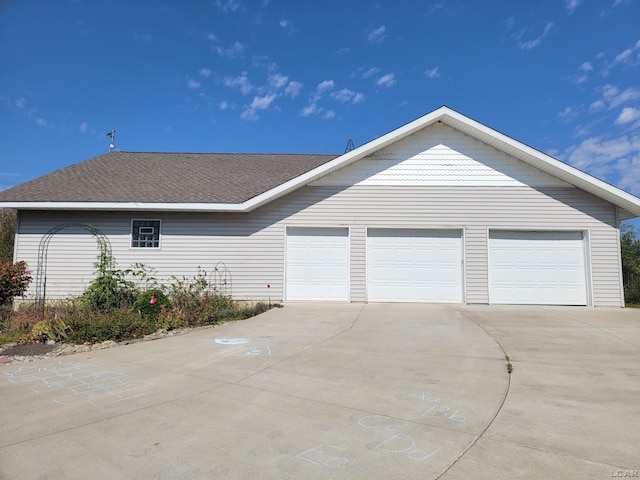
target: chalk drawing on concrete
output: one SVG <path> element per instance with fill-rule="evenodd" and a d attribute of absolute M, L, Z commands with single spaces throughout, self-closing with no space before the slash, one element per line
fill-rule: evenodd
<path fill-rule="evenodd" d="M 241 345 L 223 351 L 222 354 L 227 355 L 239 356 L 250 357 L 271 356 L 272 354 L 271 350 L 268 346 L 260 345 L 250 346 L 252 345 Z"/>
<path fill-rule="evenodd" d="M 250 340 L 246 338 L 216 338 L 214 343 L 225 345 L 237 345 L 246 344 L 250 342 Z"/>
<path fill-rule="evenodd" d="M 9 382 L 26 386 L 35 393 L 47 395 L 55 402 L 65 405 L 88 403 L 94 406 L 102 406 L 147 395 L 150 382 L 134 378 L 122 373 L 110 371 L 95 365 L 72 362 L 66 363 L 59 363 L 36 366 L 24 365 L 12 370 L 4 370 L 0 378 L 6 378 Z"/>

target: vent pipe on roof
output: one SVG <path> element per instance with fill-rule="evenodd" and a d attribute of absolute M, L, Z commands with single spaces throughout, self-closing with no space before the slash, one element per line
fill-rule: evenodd
<path fill-rule="evenodd" d="M 350 138 L 347 143 L 344 153 L 346 153 L 354 149 L 355 147 L 352 139 Z"/>

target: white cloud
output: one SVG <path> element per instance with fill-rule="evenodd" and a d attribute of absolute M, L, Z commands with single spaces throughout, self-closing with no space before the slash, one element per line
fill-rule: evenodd
<path fill-rule="evenodd" d="M 200 75 L 206 78 L 207 78 L 211 75 L 212 71 L 209 69 L 203 68 L 199 70 Z"/>
<path fill-rule="evenodd" d="M 362 77 L 365 78 L 369 78 L 379 73 L 380 69 L 377 67 L 371 67 L 362 73 Z"/>
<path fill-rule="evenodd" d="M 439 67 L 435 66 L 437 67 L 435 67 L 431 69 L 427 69 L 424 73 L 428 79 L 434 79 L 440 77 L 441 75 L 439 71 Z"/>
<path fill-rule="evenodd" d="M 379 78 L 376 82 L 376 85 L 387 87 L 391 87 L 392 86 L 396 83 L 395 74 L 393 73 L 388 73 Z"/>
<path fill-rule="evenodd" d="M 296 81 L 292 81 L 286 86 L 284 91 L 285 95 L 294 98 L 298 96 L 303 85 L 302 83 Z"/>
<path fill-rule="evenodd" d="M 331 119 L 335 117 L 335 112 L 331 110 L 330 110 L 323 113 L 322 118 L 327 119 Z"/>
<path fill-rule="evenodd" d="M 291 26 L 291 22 L 285 19 L 281 19 L 279 23 L 279 26 L 283 28 L 286 28 Z"/>
<path fill-rule="evenodd" d="M 629 123 L 640 119 L 640 110 L 635 108 L 629 107 L 625 107 L 621 112 L 615 123 L 619 125 Z"/>
<path fill-rule="evenodd" d="M 257 111 L 262 110 L 268 109 L 275 99 L 277 97 L 276 94 L 271 94 L 260 97 L 256 95 L 252 102 L 241 114 L 241 118 L 247 120 L 252 120 L 254 121 L 258 119 Z"/>
<path fill-rule="evenodd" d="M 563 111 L 558 113 L 559 117 L 566 120 L 576 116 L 578 114 L 577 113 L 572 107 L 568 106 Z"/>
<path fill-rule="evenodd" d="M 37 126 L 38 125 L 40 127 L 47 127 L 51 124 L 45 119 L 40 117 L 34 117 L 34 120 Z"/>
<path fill-rule="evenodd" d="M 334 88 L 336 83 L 332 80 L 326 80 L 321 82 L 320 82 L 317 87 L 317 92 L 319 93 L 323 93 Z"/>
<path fill-rule="evenodd" d="M 145 34 L 135 33 L 134 36 L 135 40 L 146 42 L 150 42 L 152 39 L 153 38 L 151 34 Z"/>
<path fill-rule="evenodd" d="M 268 55 L 255 55 L 252 60 L 252 66 L 256 68 L 265 68 L 268 72 L 272 72 L 276 71 L 278 67 L 276 63 L 270 59 Z"/>
<path fill-rule="evenodd" d="M 587 170 L 606 165 L 615 160 L 640 151 L 640 136 L 630 138 L 626 136 L 610 139 L 605 139 L 601 137 L 592 137 L 585 140 L 578 145 L 570 147 L 567 151 L 567 161 L 578 168 Z"/>
<path fill-rule="evenodd" d="M 566 7 L 569 15 L 573 14 L 576 8 L 581 4 L 581 0 L 566 0 Z"/>
<path fill-rule="evenodd" d="M 201 86 L 200 82 L 190 79 L 188 79 L 187 85 L 189 89 L 199 89 Z"/>
<path fill-rule="evenodd" d="M 614 63 L 633 63 L 640 60 L 640 39 L 635 44 L 635 45 L 631 47 L 626 49 L 615 57 Z"/>
<path fill-rule="evenodd" d="M 212 42 L 217 40 L 217 38 L 213 33 L 209 32 L 207 35 L 207 38 Z"/>
<path fill-rule="evenodd" d="M 86 122 L 82 122 L 79 126 L 79 130 L 81 133 L 85 133 L 86 132 L 88 128 L 88 124 Z"/>
<path fill-rule="evenodd" d="M 374 29 L 367 34 L 367 41 L 371 43 L 379 43 L 383 41 L 386 37 L 387 35 L 385 34 L 386 28 L 383 24 L 381 26 Z"/>
<path fill-rule="evenodd" d="M 569 78 L 577 84 L 581 84 L 587 82 L 589 79 L 589 73 L 593 71 L 593 65 L 589 62 L 585 62 L 578 67 L 578 73 Z"/>
<path fill-rule="evenodd" d="M 617 108 L 627 102 L 640 99 L 640 89 L 636 88 L 630 87 L 622 91 L 619 90 L 619 88 L 612 85 L 605 85 L 603 88 L 603 98 L 609 105 L 609 109 Z"/>
<path fill-rule="evenodd" d="M 306 117 L 310 116 L 316 113 L 317 111 L 317 105 L 314 101 L 300 111 L 301 115 L 301 116 Z"/>
<path fill-rule="evenodd" d="M 218 7 L 222 12 L 226 13 L 235 11 L 241 7 L 240 3 L 234 0 L 216 0 L 215 3 L 216 7 Z"/>
<path fill-rule="evenodd" d="M 223 85 L 228 87 L 235 88 L 239 89 L 243 95 L 247 95 L 254 89 L 248 78 L 246 70 L 236 77 L 225 77 L 223 80 Z"/>
<path fill-rule="evenodd" d="M 636 195 L 640 195 L 640 135 L 631 136 L 623 135 L 616 138 L 590 137 L 577 145 L 569 147 L 561 158 L 573 165 L 598 177 L 603 178 Z"/>
<path fill-rule="evenodd" d="M 605 102 L 602 100 L 599 100 L 592 102 L 589 108 L 590 112 L 595 112 L 603 110 L 606 106 Z"/>
<path fill-rule="evenodd" d="M 347 103 L 349 102 L 355 104 L 362 103 L 366 97 L 361 93 L 360 93 L 344 88 L 336 92 L 331 93 L 331 97 L 342 103 Z"/>
<path fill-rule="evenodd" d="M 234 44 L 226 48 L 220 47 L 216 47 L 215 51 L 222 57 L 226 57 L 232 59 L 242 56 L 246 47 L 237 40 Z"/>
<path fill-rule="evenodd" d="M 253 102 L 252 100 L 251 108 L 258 110 L 263 110 L 267 109 L 276 98 L 275 93 L 270 95 L 266 95 L 262 97 L 254 97 Z"/>
<path fill-rule="evenodd" d="M 589 72 L 593 71 L 593 65 L 589 62 L 585 62 L 577 69 L 580 71 L 585 72 Z"/>
<path fill-rule="evenodd" d="M 17 98 L 14 103 L 17 108 L 22 109 L 26 106 L 26 99 L 23 97 L 19 97 L 21 98 Z"/>
<path fill-rule="evenodd" d="M 226 110 L 228 107 L 228 103 L 225 101 L 223 101 L 218 104 L 220 110 Z"/>
<path fill-rule="evenodd" d="M 550 32 L 553 27 L 553 22 L 546 23 L 546 25 L 541 35 L 534 39 L 524 42 L 519 43 L 520 48 L 524 50 L 530 50 L 539 46 L 542 41 Z"/>
<path fill-rule="evenodd" d="M 288 76 L 278 73 L 277 73 L 270 75 L 268 78 L 269 84 L 273 87 L 277 89 L 279 89 L 286 85 L 288 81 Z"/>
<path fill-rule="evenodd" d="M 343 47 L 339 49 L 337 53 L 341 56 L 346 55 L 349 53 L 350 53 L 351 49 L 347 47 Z"/>

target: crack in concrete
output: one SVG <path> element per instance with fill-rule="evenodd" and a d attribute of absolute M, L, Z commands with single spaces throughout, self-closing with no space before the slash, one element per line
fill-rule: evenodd
<path fill-rule="evenodd" d="M 511 378 L 511 374 L 509 372 L 507 386 L 502 401 L 499 406 L 494 415 L 483 430 L 476 437 L 460 454 L 455 460 L 451 463 L 440 473 L 436 476 L 434 480 L 438 480 L 444 475 L 467 454 L 468 451 L 475 446 L 478 441 L 482 438 L 494 422 L 500 412 L 502 411 L 510 390 Z M 452 307 L 453 310 L 461 314 L 465 318 L 470 321 L 485 332 L 485 334 L 495 342 L 503 352 L 505 359 L 509 358 L 509 357 L 502 344 L 481 325 L 463 311 L 456 308 Z"/>

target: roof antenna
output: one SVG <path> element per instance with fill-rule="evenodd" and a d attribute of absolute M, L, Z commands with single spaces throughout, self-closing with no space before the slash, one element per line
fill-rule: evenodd
<path fill-rule="evenodd" d="M 346 146 L 345 149 L 344 153 L 346 153 L 354 149 L 355 147 L 352 139 L 350 138 L 349 138 Z"/>
<path fill-rule="evenodd" d="M 110 137 L 111 139 L 110 143 L 109 144 L 109 150 L 107 151 L 111 152 L 115 147 L 115 130 L 111 130 L 110 132 L 106 132 L 106 136 Z"/>

